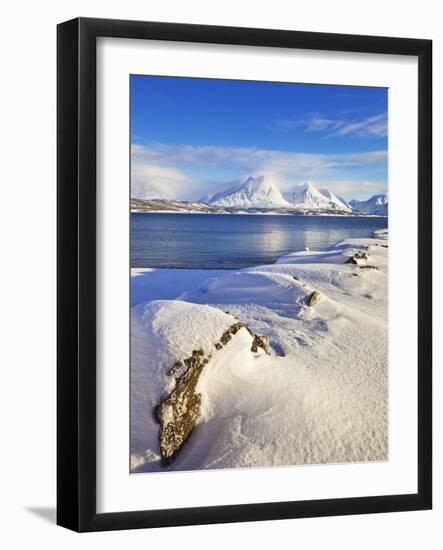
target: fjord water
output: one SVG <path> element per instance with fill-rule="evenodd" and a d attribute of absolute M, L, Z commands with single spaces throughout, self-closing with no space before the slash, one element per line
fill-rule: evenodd
<path fill-rule="evenodd" d="M 380 217 L 273 215 L 173 214 L 131 213 L 131 267 L 210 269 L 236 269 L 274 262 L 282 255 L 308 248 L 312 250 L 322 250 L 344 239 L 352 237 L 371 237 L 375 230 L 387 227 L 388 219 Z"/>

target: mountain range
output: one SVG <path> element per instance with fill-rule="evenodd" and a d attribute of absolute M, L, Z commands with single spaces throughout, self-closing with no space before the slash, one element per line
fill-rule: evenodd
<path fill-rule="evenodd" d="M 266 210 L 287 209 L 312 212 L 312 211 L 349 213 L 358 212 L 376 215 L 387 215 L 388 209 L 388 200 L 387 195 L 375 195 L 369 199 L 364 201 L 353 200 L 348 202 L 327 189 L 318 189 L 310 182 L 298 184 L 289 190 L 282 192 L 273 182 L 268 180 L 263 176 L 250 176 L 241 184 L 237 184 L 224 191 L 215 194 L 189 204 L 204 204 L 210 207 L 235 210 L 242 209 L 262 209 Z M 138 188 L 132 194 L 133 199 L 165 201 L 173 203 L 173 199 L 154 186 L 146 186 L 142 194 Z M 184 208 L 189 208 L 182 203 Z"/>
<path fill-rule="evenodd" d="M 333 210 L 347 212 L 352 212 L 352 207 L 345 201 L 326 189 L 318 190 L 311 182 L 299 184 L 287 192 L 283 193 L 271 182 L 267 181 L 263 176 L 251 177 L 238 187 L 215 195 L 209 199 L 209 204 L 217 206 L 235 208 L 294 208 L 304 210 Z"/>
<path fill-rule="evenodd" d="M 387 216 L 388 214 L 388 198 L 386 194 L 379 194 L 373 196 L 367 200 L 363 201 L 353 200 L 349 203 L 353 210 L 366 213 Z"/>

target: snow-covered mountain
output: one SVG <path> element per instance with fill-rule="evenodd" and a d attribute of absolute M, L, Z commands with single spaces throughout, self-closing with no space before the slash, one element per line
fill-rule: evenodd
<path fill-rule="evenodd" d="M 349 212 L 353 209 L 343 200 L 339 198 L 330 191 L 326 189 L 318 190 L 312 183 L 308 182 L 298 185 L 290 191 L 285 193 L 285 197 L 292 206 L 297 208 L 313 210 L 339 210 Z"/>
<path fill-rule="evenodd" d="M 210 204 L 217 206 L 236 208 L 266 208 L 291 207 L 291 205 L 283 196 L 277 187 L 272 183 L 268 181 L 262 176 L 252 177 L 251 175 L 241 186 L 215 195 L 210 199 Z"/>
<path fill-rule="evenodd" d="M 240 187 L 235 187 L 215 195 L 209 201 L 211 205 L 234 208 L 293 208 L 309 210 L 339 210 L 351 213 L 352 209 L 347 202 L 333 194 L 332 192 L 326 189 L 319 190 L 311 183 L 307 183 L 299 184 L 289 191 L 283 194 L 273 183 L 269 181 L 263 176 L 252 177 L 251 175 Z"/>
<path fill-rule="evenodd" d="M 385 194 L 379 194 L 373 196 L 367 200 L 363 201 L 353 200 L 349 203 L 353 210 L 355 211 L 386 216 L 388 215 L 388 196 Z"/>
<path fill-rule="evenodd" d="M 326 189 L 321 189 L 321 193 L 331 200 L 338 208 L 347 211 L 352 211 L 352 208 L 348 202 L 340 196 L 335 194 L 330 191 Z"/>
<path fill-rule="evenodd" d="M 174 198 L 171 193 L 167 192 L 161 187 L 152 183 L 144 182 L 134 182 L 133 180 L 131 187 L 131 198 L 136 199 L 146 200 L 159 199 L 163 199 L 170 200 Z"/>
<path fill-rule="evenodd" d="M 273 181 L 265 176 L 250 176 L 242 183 L 235 183 L 221 191 L 211 196 L 208 195 L 196 202 L 182 201 L 184 210 L 194 209 L 194 204 L 199 204 L 198 210 L 205 205 L 208 210 L 227 209 L 232 211 L 239 209 L 267 209 L 271 210 L 286 209 L 291 209 L 311 212 L 320 211 L 331 211 L 351 213 L 356 212 L 386 216 L 388 212 L 388 199 L 386 194 L 375 195 L 365 201 L 353 200 L 348 202 L 327 189 L 319 189 L 310 182 L 297 184 L 290 189 L 282 192 Z M 157 210 L 159 200 L 172 204 L 165 210 L 175 210 L 177 199 L 171 194 L 170 190 L 166 191 L 159 185 L 155 183 L 141 183 L 134 181 L 132 187 L 132 199 L 156 203 L 140 207 Z"/>

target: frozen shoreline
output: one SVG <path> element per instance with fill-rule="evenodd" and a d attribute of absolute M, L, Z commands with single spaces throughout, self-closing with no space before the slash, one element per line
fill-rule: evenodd
<path fill-rule="evenodd" d="M 137 293 L 131 312 L 132 333 L 131 410 L 131 464 L 134 472 L 370 461 L 387 460 L 387 231 L 379 231 L 375 238 L 346 240 L 324 251 L 299 252 L 282 257 L 274 264 L 230 271 L 137 269 L 132 272 L 132 294 Z M 242 328 L 222 350 L 212 354 L 200 377 L 197 389 L 203 399 L 197 425 L 175 460 L 166 468 L 160 465 L 159 426 L 152 413 L 153 406 L 174 387 L 166 372 L 175 361 L 183 359 L 198 348 L 208 353 L 225 329 L 238 320 L 255 333 L 267 336 L 271 342 L 269 355 L 260 350 L 251 353 L 251 335 Z M 310 308 L 306 302 L 315 290 L 321 297 Z M 367 259 L 357 259 L 356 264 L 346 263 L 352 255 L 367 254 Z"/>

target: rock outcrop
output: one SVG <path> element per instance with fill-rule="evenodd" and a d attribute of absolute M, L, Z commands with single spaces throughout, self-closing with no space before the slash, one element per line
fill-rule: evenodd
<path fill-rule="evenodd" d="M 167 374 L 175 379 L 175 387 L 168 396 L 155 406 L 154 414 L 160 425 L 160 448 L 162 463 L 165 467 L 173 460 L 193 431 L 200 413 L 201 401 L 201 395 L 196 391 L 197 383 L 204 368 L 214 354 L 222 349 L 240 329 L 244 328 L 249 332 L 253 339 L 250 352 L 258 352 L 259 347 L 269 354 L 269 338 L 265 336 L 259 336 L 253 333 L 243 323 L 239 322 L 234 324 L 222 334 L 219 340 L 214 346 L 214 350 L 206 355 L 202 349 L 194 350 L 191 356 L 174 364 Z"/>
<path fill-rule="evenodd" d="M 253 340 L 251 348 L 251 352 L 257 353 L 259 348 L 264 349 L 265 353 L 269 353 L 269 338 L 266 336 L 260 336 L 253 334 L 252 333 L 253 339 Z"/>
<path fill-rule="evenodd" d="M 155 415 L 160 424 L 160 450 L 163 463 L 167 465 L 175 456 L 194 428 L 200 410 L 201 396 L 195 390 L 201 371 L 209 359 L 204 357 L 199 350 L 195 350 L 191 356 L 183 361 L 185 372 L 178 377 L 175 388 L 168 397 L 156 406 Z"/>
<path fill-rule="evenodd" d="M 347 259 L 345 263 L 351 263 L 349 264 L 359 265 L 360 260 L 368 260 L 368 256 L 366 252 L 356 252 L 351 256 Z"/>
<path fill-rule="evenodd" d="M 320 292 L 316 290 L 310 294 L 310 295 L 307 300 L 307 306 L 310 307 L 311 307 L 316 304 L 320 300 L 321 296 Z"/>

